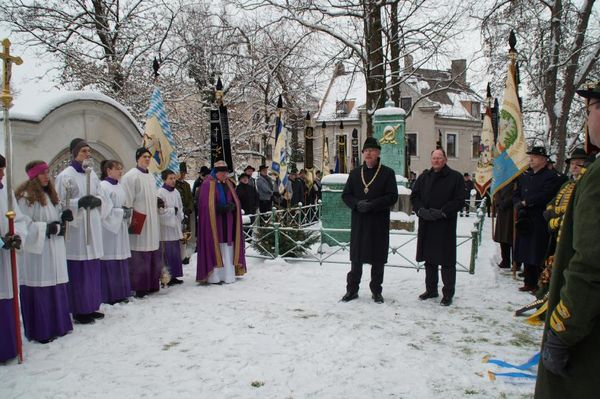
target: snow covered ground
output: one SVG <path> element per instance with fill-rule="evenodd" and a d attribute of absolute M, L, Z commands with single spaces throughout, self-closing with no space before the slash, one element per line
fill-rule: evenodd
<path fill-rule="evenodd" d="M 487 371 L 496 369 L 481 362 L 483 355 L 489 355 L 516 363 L 524 362 L 537 351 L 542 330 L 513 317 L 514 309 L 534 298 L 516 290 L 520 284 L 494 265 L 498 260 L 496 245 L 490 239 L 491 225 L 488 218 L 475 274 L 458 273 L 455 303 L 449 308 L 440 306 L 438 300 L 420 301 L 416 298 L 424 289 L 424 271 L 386 267 L 382 305 L 373 303 L 368 288 L 369 266 L 365 266 L 359 299 L 348 303 L 338 302 L 345 291 L 347 265 L 270 261 L 249 258 L 248 274 L 231 285 L 199 286 L 194 283 L 195 267 L 189 264 L 185 269 L 185 284 L 167 289 L 144 299 L 132 299 L 129 304 L 101 307 L 107 317 L 93 325 L 76 325 L 72 333 L 47 345 L 24 342 L 25 362 L 20 365 L 15 361 L 0 367 L 0 398 L 283 398 L 528 398 L 532 396 L 534 382 L 515 380 L 488 381 Z M 473 219 L 459 218 L 461 230 L 468 230 Z"/>

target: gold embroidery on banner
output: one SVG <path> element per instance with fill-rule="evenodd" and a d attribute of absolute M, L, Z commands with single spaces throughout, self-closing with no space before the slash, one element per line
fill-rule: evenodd
<path fill-rule="evenodd" d="M 568 309 L 564 304 L 562 300 L 561 300 L 558 305 L 557 304 L 556 310 L 563 320 L 564 319 L 568 319 L 572 316 L 571 315 Z"/>
<path fill-rule="evenodd" d="M 211 228 L 211 234 L 213 239 L 213 243 L 215 252 L 216 262 L 217 263 L 216 267 L 223 267 L 221 252 L 219 247 L 218 232 L 216 221 L 215 197 L 216 185 L 216 180 L 212 179 L 209 182 L 209 199 L 208 206 L 209 216 Z"/>

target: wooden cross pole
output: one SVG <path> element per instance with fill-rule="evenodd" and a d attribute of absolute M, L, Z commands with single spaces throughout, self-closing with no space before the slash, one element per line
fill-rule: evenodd
<path fill-rule="evenodd" d="M 2 44 L 3 50 L 0 54 L 0 58 L 3 64 L 3 85 L 0 100 L 2 104 L 5 141 L 6 177 L 7 207 L 8 211 L 6 215 L 8 219 L 8 233 L 12 236 L 15 234 L 14 221 L 16 214 L 14 210 L 12 187 L 12 140 L 9 116 L 9 110 L 12 105 L 12 96 L 10 90 L 10 84 L 12 69 L 12 64 L 21 65 L 23 62 L 21 58 L 10 54 L 10 43 L 9 39 L 3 39 Z M 15 320 L 15 328 L 17 352 L 19 363 L 23 362 L 22 339 L 20 329 L 20 315 L 18 295 L 17 266 L 15 249 L 10 249 L 13 296 L 13 309 Z"/>

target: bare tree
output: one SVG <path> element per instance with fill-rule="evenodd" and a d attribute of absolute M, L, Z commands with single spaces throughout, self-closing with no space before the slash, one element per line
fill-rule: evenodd
<path fill-rule="evenodd" d="M 22 34 L 24 44 L 36 47 L 41 51 L 55 54 L 59 61 L 60 85 L 74 89 L 94 88 L 121 101 L 131 108 L 134 115 L 141 118 L 146 107 L 151 84 L 151 61 L 157 54 L 162 62 L 168 61 L 172 50 L 169 46 L 168 37 L 180 9 L 179 4 L 160 0 L 138 0 L 130 2 L 123 2 L 116 0 L 47 0 L 41 1 L 5 0 L 0 13 L 0 20 L 7 22 L 15 32 Z"/>
<path fill-rule="evenodd" d="M 384 105 L 388 91 L 391 91 L 394 102 L 399 103 L 399 86 L 416 70 L 425 64 L 434 62 L 436 58 L 442 56 L 444 44 L 458 33 L 458 24 L 462 11 L 462 6 L 444 5 L 431 0 L 393 1 L 347 0 L 334 1 L 302 0 L 231 0 L 236 6 L 249 10 L 275 10 L 280 20 L 292 22 L 320 35 L 325 43 L 320 49 L 327 65 L 333 65 L 341 61 L 354 65 L 357 71 L 364 74 L 366 83 L 367 113 L 369 119 L 367 135 L 372 135 L 370 119 L 373 112 Z M 399 59 L 409 54 L 413 56 L 415 68 L 407 73 L 400 69 Z"/>
<path fill-rule="evenodd" d="M 485 41 L 487 54 L 490 58 L 490 71 L 500 82 L 499 75 L 505 71 L 508 32 L 513 28 L 519 38 L 518 45 L 519 54 L 518 59 L 521 72 L 520 77 L 526 88 L 523 103 L 526 132 L 546 142 L 551 141 L 552 151 L 556 153 L 558 163 L 562 164 L 569 146 L 574 143 L 582 131 L 584 114 L 573 106 L 578 101 L 574 93 L 587 79 L 598 78 L 600 50 L 600 25 L 598 21 L 598 15 L 594 13 L 594 0 L 579 2 L 571 0 L 524 0 L 516 2 L 504 0 L 498 0 L 490 5 L 485 3 L 484 9 L 478 13 Z"/>

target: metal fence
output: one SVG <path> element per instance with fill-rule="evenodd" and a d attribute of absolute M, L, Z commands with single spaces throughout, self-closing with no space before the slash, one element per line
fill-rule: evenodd
<path fill-rule="evenodd" d="M 251 222 L 245 224 L 244 231 L 246 243 L 246 256 L 267 259 L 282 258 L 289 261 L 328 263 L 349 264 L 349 242 L 342 242 L 335 237 L 335 233 L 349 233 L 351 229 L 325 228 L 320 224 L 321 203 L 313 205 L 281 209 L 274 209 L 270 212 L 248 215 Z M 409 268 L 419 270 L 424 267 L 424 263 L 414 261 L 416 250 L 417 232 L 390 230 L 390 237 L 389 254 L 387 267 Z M 457 254 L 470 254 L 467 259 L 457 257 L 457 271 L 466 272 L 474 274 L 476 261 L 481 240 L 485 216 L 485 199 L 483 199 L 477 208 L 470 234 L 457 234 L 457 249 L 471 244 L 470 252 L 457 250 Z M 280 244 L 283 238 L 293 244 L 286 249 L 282 249 Z M 299 257 L 291 255 L 300 248 L 305 248 L 303 255 Z M 298 230 L 308 233 L 301 239 L 296 238 Z M 265 254 L 257 253 L 259 248 Z M 334 244 L 328 246 L 325 241 Z M 309 242 L 315 242 L 307 248 Z"/>

